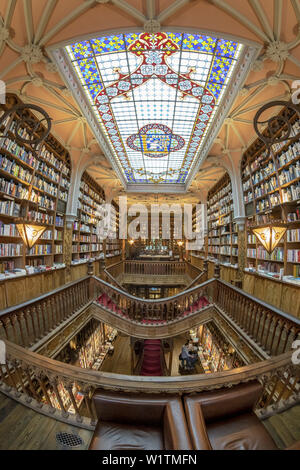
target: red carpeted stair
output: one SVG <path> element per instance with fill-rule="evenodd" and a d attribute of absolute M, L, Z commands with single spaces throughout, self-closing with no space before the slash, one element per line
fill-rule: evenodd
<path fill-rule="evenodd" d="M 161 357 L 162 351 L 161 340 L 144 340 L 144 355 L 140 375 L 145 376 L 162 376 L 163 374 L 161 366 Z"/>

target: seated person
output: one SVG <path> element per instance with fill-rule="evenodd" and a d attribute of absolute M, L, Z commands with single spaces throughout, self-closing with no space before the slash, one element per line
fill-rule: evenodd
<path fill-rule="evenodd" d="M 188 369 L 190 369 L 194 368 L 195 362 L 197 361 L 198 357 L 197 355 L 193 354 L 189 351 L 189 342 L 188 340 L 182 348 L 181 355 L 181 356 L 183 363 L 186 364 Z"/>

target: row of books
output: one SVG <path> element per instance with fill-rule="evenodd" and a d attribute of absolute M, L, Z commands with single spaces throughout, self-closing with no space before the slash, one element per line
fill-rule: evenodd
<path fill-rule="evenodd" d="M 283 185 L 288 183 L 300 177 L 300 161 L 298 161 L 296 165 L 292 165 L 287 169 L 283 170 L 279 175 L 279 179 L 280 185 Z"/>
<path fill-rule="evenodd" d="M 285 165 L 299 156 L 300 152 L 300 143 L 298 142 L 293 143 L 295 144 L 291 144 L 287 150 L 276 157 L 276 159 L 278 163 L 278 168 L 280 168 Z"/>
<path fill-rule="evenodd" d="M 1 221 L 0 222 L 0 236 L 21 237 L 17 229 L 15 224 L 6 224 Z"/>
<path fill-rule="evenodd" d="M 85 193 L 83 197 L 86 196 L 88 196 L 92 199 L 90 199 L 92 206 L 95 202 L 101 203 L 105 202 L 102 196 L 97 192 L 91 188 L 88 184 L 83 181 L 82 181 L 80 185 L 80 191 L 81 189 L 82 193 Z M 83 199 L 88 202 L 89 200 L 85 198 Z"/>
<path fill-rule="evenodd" d="M 60 176 L 60 174 L 55 170 L 51 167 L 48 166 L 46 162 L 40 161 L 39 160 L 38 167 L 38 171 L 48 178 L 52 180 L 57 184 L 59 184 Z"/>
<path fill-rule="evenodd" d="M 32 189 L 31 192 L 30 197 L 30 201 L 33 202 L 46 209 L 53 210 L 55 210 L 55 201 L 47 196 L 43 194 L 39 193 Z"/>
<path fill-rule="evenodd" d="M 275 170 L 275 166 L 272 160 L 270 160 L 266 166 L 262 168 L 260 167 L 252 176 L 252 184 L 254 185 L 258 184 L 263 180 L 268 177 L 268 175 L 272 174 Z"/>
<path fill-rule="evenodd" d="M 34 187 L 41 190 L 46 192 L 56 198 L 57 196 L 58 189 L 56 185 L 54 183 L 50 183 L 43 179 L 39 176 L 35 175 L 37 176 L 34 176 L 32 183 Z"/>
<path fill-rule="evenodd" d="M 292 250 L 290 248 L 287 252 L 287 261 L 290 262 L 295 262 L 300 263 L 300 249 L 296 249 Z"/>
<path fill-rule="evenodd" d="M 54 216 L 46 213 L 47 212 L 41 212 L 34 210 L 29 210 L 28 212 L 27 219 L 33 222 L 37 222 L 42 223 L 49 225 L 53 225 L 54 220 Z"/>
<path fill-rule="evenodd" d="M 278 188 L 278 184 L 276 176 L 274 176 L 272 177 L 261 185 L 262 186 L 256 186 L 254 192 L 255 198 L 259 197 L 274 190 Z"/>
<path fill-rule="evenodd" d="M 68 166 L 61 160 L 55 157 L 54 154 L 47 149 L 46 145 L 43 145 L 40 155 L 41 157 L 52 165 L 58 170 L 60 171 L 67 176 L 69 176 L 70 172 L 70 170 Z"/>
<path fill-rule="evenodd" d="M 292 229 L 287 231 L 287 241 L 290 242 L 300 242 L 300 229 Z"/>
<path fill-rule="evenodd" d="M 267 156 L 267 151 L 265 151 L 261 153 L 250 165 L 251 172 L 254 173 L 257 169 L 261 167 L 262 162 L 264 162 Z"/>
<path fill-rule="evenodd" d="M 46 230 L 40 238 L 42 240 L 49 240 L 62 241 L 62 231 L 54 230 L 54 237 L 53 239 L 53 234 L 52 230 Z"/>
<path fill-rule="evenodd" d="M 300 265 L 293 265 L 293 277 L 295 278 L 299 278 L 300 276 Z"/>
<path fill-rule="evenodd" d="M 37 244 L 29 250 L 29 255 L 51 255 L 52 249 L 52 245 L 50 244 L 41 245 L 43 244 Z"/>
<path fill-rule="evenodd" d="M 19 145 L 14 141 L 7 137 L 6 138 L 2 137 L 4 138 L 0 138 L 0 150 L 2 149 L 6 150 L 16 157 L 23 161 L 34 169 L 38 167 L 38 163 L 37 159 L 33 156 L 32 152 L 27 151 L 24 147 Z"/>
<path fill-rule="evenodd" d="M 4 170 L 5 172 L 10 174 L 21 180 L 26 183 L 30 183 L 32 177 L 32 173 L 28 170 L 23 168 L 23 166 L 19 165 L 14 161 L 0 154 L 0 169 Z"/>
<path fill-rule="evenodd" d="M 230 198 L 232 197 L 231 188 L 231 183 L 230 183 L 227 185 L 215 194 L 210 200 L 210 205 L 213 205 L 216 201 L 222 197 L 222 196 L 227 195 L 228 192 L 230 196 Z"/>
<path fill-rule="evenodd" d="M 10 181 L 3 177 L 0 177 L 0 192 L 5 193 L 10 196 L 15 197 L 21 199 L 28 199 L 29 192 L 27 187 L 24 186 L 20 183 L 16 183 L 15 181 L 11 180 Z"/>
<path fill-rule="evenodd" d="M 0 256 L 2 257 L 17 256 L 21 256 L 22 254 L 22 249 L 23 245 L 21 244 L 16 244 L 10 243 L 4 244 L 6 243 L 0 243 Z"/>
<path fill-rule="evenodd" d="M 278 247 L 269 255 L 267 251 L 261 246 L 258 246 L 257 249 L 257 258 L 260 259 L 267 260 L 278 261 L 282 262 L 284 259 L 284 250 L 282 247 Z"/>
<path fill-rule="evenodd" d="M 20 213 L 20 204 L 17 203 L 13 201 L 0 201 L 0 214 L 14 217 L 18 217 Z"/>
<path fill-rule="evenodd" d="M 285 188 L 282 189 L 282 196 L 283 202 L 291 202 L 300 199 L 300 184 L 299 182 L 296 184 L 290 185 L 289 187 Z"/>
<path fill-rule="evenodd" d="M 294 211 L 287 214 L 287 221 L 291 222 L 300 220 L 300 207 L 298 207 L 298 208 L 294 210 Z"/>
<path fill-rule="evenodd" d="M 300 124 L 298 120 L 291 126 L 290 137 L 290 138 L 294 137 L 299 133 L 300 129 Z M 289 140 L 284 140 L 286 141 L 279 142 L 275 144 L 273 144 L 272 148 L 275 153 L 280 152 L 280 150 L 288 144 Z M 281 134 L 283 136 L 285 133 L 283 130 Z"/>

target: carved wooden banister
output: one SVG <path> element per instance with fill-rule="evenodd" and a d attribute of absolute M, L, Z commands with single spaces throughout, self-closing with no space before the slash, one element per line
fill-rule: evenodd
<path fill-rule="evenodd" d="M 115 391 L 146 393 L 174 393 L 179 395 L 227 387 L 252 380 L 259 380 L 263 385 L 264 389 L 261 398 L 258 403 L 258 408 L 263 412 L 266 406 L 278 407 L 283 401 L 283 397 L 291 403 L 295 403 L 299 398 L 298 384 L 299 380 L 299 367 L 292 364 L 290 352 L 267 360 L 229 371 L 200 375 L 165 377 L 152 377 L 150 381 L 148 377 L 122 375 L 98 371 L 91 369 L 85 369 L 59 362 L 37 354 L 5 340 L 6 346 L 6 364 L 0 367 L 0 389 L 8 395 L 39 412 L 53 416 L 66 422 L 72 417 L 80 426 L 92 428 L 95 423 L 91 402 L 92 393 L 97 388 Z M 281 389 L 284 384 L 284 395 Z M 82 406 L 83 400 L 86 406 Z"/>
<path fill-rule="evenodd" d="M 257 299 L 232 285 L 218 279 L 211 279 L 203 283 L 190 288 L 172 297 L 156 300 L 150 300 L 138 298 L 111 284 L 94 276 L 90 276 L 69 284 L 23 304 L 6 309 L 0 312 L 0 337 L 26 347 L 30 347 L 42 338 L 53 331 L 57 326 L 66 321 L 75 313 L 97 299 L 102 298 L 102 307 L 113 312 L 121 315 L 127 320 L 146 325 L 153 325 L 157 327 L 179 321 L 192 314 L 199 312 L 209 304 L 222 310 L 226 314 L 259 345 L 270 355 L 276 355 L 289 350 L 293 342 L 299 337 L 300 329 L 300 320 L 277 309 Z"/>
<path fill-rule="evenodd" d="M 196 311 L 199 311 L 208 304 L 208 298 L 211 294 L 216 281 L 213 279 L 202 284 L 186 290 L 174 296 L 156 300 L 142 299 L 129 294 L 116 287 L 111 285 L 99 278 L 93 277 L 96 289 L 101 293 L 98 300 L 102 307 L 109 309 L 136 322 L 142 322 L 146 323 L 161 322 L 167 323 L 173 321 Z"/>
<path fill-rule="evenodd" d="M 0 312 L 0 339 L 6 339 L 26 347 L 30 347 L 53 330 L 60 324 L 67 320 L 73 314 L 92 300 L 90 289 L 90 276 L 68 284 L 36 298 L 13 307 L 7 308 Z"/>
<path fill-rule="evenodd" d="M 130 260 L 124 260 L 126 261 L 121 261 L 110 266 L 106 269 L 115 279 L 122 274 L 160 275 L 159 276 L 165 275 L 167 276 L 180 275 L 186 275 L 193 279 L 200 275 L 202 271 L 198 268 L 190 263 L 186 261 L 152 261 Z"/>
<path fill-rule="evenodd" d="M 300 319 L 292 316 L 246 293 L 242 290 L 218 279 L 217 284 L 217 289 L 213 290 L 212 302 L 226 313 L 238 325 L 258 344 L 270 355 L 277 355 L 289 350 L 292 344 L 300 335 Z M 299 315 L 300 312 L 294 312 Z"/>

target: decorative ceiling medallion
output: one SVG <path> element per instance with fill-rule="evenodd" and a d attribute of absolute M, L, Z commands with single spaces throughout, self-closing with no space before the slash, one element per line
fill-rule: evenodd
<path fill-rule="evenodd" d="M 235 42 L 200 34 L 155 32 L 151 33 L 143 32 L 105 36 L 73 44 L 66 48 L 71 61 L 97 117 L 101 128 L 128 183 L 146 183 L 150 182 L 184 184 L 205 140 L 208 130 L 212 127 L 217 108 L 225 91 L 232 73 L 237 67 L 242 45 Z M 143 177 L 139 170 L 143 167 Z M 169 173 L 170 167 L 175 172 Z"/>
<path fill-rule="evenodd" d="M 174 152 L 181 149 L 185 144 L 184 139 L 178 135 L 174 135 L 169 127 L 161 124 L 148 124 L 140 129 L 139 134 L 134 134 L 128 138 L 126 144 L 132 149 L 144 153 L 145 156 L 152 158 L 159 158 L 164 157 L 170 153 L 168 152 Z"/>

